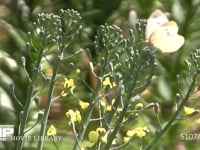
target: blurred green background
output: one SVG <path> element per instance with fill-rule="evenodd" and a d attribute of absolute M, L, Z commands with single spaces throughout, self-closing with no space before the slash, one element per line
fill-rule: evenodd
<path fill-rule="evenodd" d="M 28 39 L 27 33 L 33 29 L 33 23 L 37 13 L 44 12 L 57 14 L 60 9 L 76 9 L 82 16 L 83 29 L 78 40 L 71 45 L 71 54 L 78 49 L 90 49 L 95 59 L 95 53 L 93 53 L 93 43 L 94 37 L 99 26 L 106 23 L 118 25 L 126 35 L 130 27 L 134 25 L 139 19 L 147 19 L 153 10 L 159 9 L 167 13 L 169 20 L 175 20 L 179 27 L 179 33 L 185 37 L 185 45 L 178 51 L 171 54 L 166 54 L 156 53 L 157 63 L 158 64 L 155 78 L 150 86 L 142 95 L 143 100 L 147 103 L 154 102 L 158 102 L 161 107 L 159 114 L 162 122 L 166 122 L 174 111 L 174 103 L 177 90 L 176 75 L 186 69 L 184 59 L 188 58 L 191 51 L 200 48 L 200 16 L 200 0 L 108 0 L 30 0 L 20 0 L 16 1 L 8 0 L 0 0 L 0 124 L 13 124 L 18 126 L 19 114 L 22 109 L 17 103 L 16 96 L 23 105 L 26 94 L 28 81 L 23 70 L 21 58 L 23 55 L 27 60 L 26 69 L 30 75 L 33 68 L 33 60 L 30 59 L 30 55 L 27 51 L 25 46 Z M 200 125 L 199 115 L 182 121 L 172 127 L 153 149 L 160 150 L 172 149 L 177 150 L 197 150 L 200 145 L 200 141 L 196 140 L 180 140 L 181 133 L 200 133 L 199 123 Z M 67 125 L 67 121 L 64 115 L 68 108 L 75 107 L 71 99 L 63 99 L 61 102 L 53 104 L 49 116 L 49 122 L 55 125 L 58 130 L 58 134 L 62 135 L 63 138 L 58 145 L 61 150 L 72 148 L 74 141 L 72 133 Z M 75 64 L 75 68 L 81 68 L 82 72 L 90 85 L 94 84 L 86 65 L 87 59 L 81 55 L 81 59 L 77 58 L 71 61 Z M 151 125 L 154 126 L 155 115 L 146 113 L 142 118 Z M 199 108 L 198 99 L 188 102 L 189 107 Z M 83 98 L 87 98 L 87 91 L 83 86 L 80 90 Z M 54 149 L 54 144 L 50 142 L 45 142 L 45 147 L 49 149 Z M 34 149 L 34 143 L 27 143 L 26 149 Z M 73 71 L 65 73 L 75 78 L 76 74 Z M 61 69 L 66 72 L 66 67 L 64 63 Z M 5 143 L 0 143 L 0 150 L 3 145 L 10 145 Z M 14 85 L 15 97 L 13 94 L 13 83 Z M 129 147 L 135 147 L 133 144 Z M 30 122 L 35 120 L 33 118 Z M 59 125 L 57 122 L 59 119 Z"/>

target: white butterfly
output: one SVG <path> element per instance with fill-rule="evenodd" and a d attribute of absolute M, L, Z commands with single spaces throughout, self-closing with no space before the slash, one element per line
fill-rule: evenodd
<path fill-rule="evenodd" d="M 184 37 L 178 34 L 178 27 L 175 21 L 169 21 L 163 12 L 159 10 L 155 10 L 150 16 L 147 22 L 147 24 L 145 34 L 146 40 L 150 43 L 155 47 L 161 50 L 161 52 L 166 53 L 174 52 L 178 50 L 184 43 Z"/>

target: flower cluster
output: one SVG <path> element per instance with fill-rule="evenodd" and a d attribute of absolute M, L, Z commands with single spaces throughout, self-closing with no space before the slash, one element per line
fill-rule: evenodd
<path fill-rule="evenodd" d="M 69 109 L 66 113 L 67 118 L 71 119 L 70 120 L 69 125 L 76 123 L 74 122 L 80 123 L 82 119 L 80 111 L 78 110 L 75 111 L 71 109 Z"/>
<path fill-rule="evenodd" d="M 109 132 L 106 132 L 105 128 L 98 128 L 95 130 L 93 130 L 89 132 L 88 136 L 88 140 L 82 142 L 81 145 L 81 150 L 87 150 L 85 149 L 90 148 L 93 147 L 100 139 L 103 143 L 107 143 L 107 137 Z"/>
<path fill-rule="evenodd" d="M 103 97 L 103 99 L 101 99 L 100 103 L 103 108 L 104 108 L 105 112 L 108 112 L 112 110 L 112 105 L 114 104 L 115 100 L 116 99 L 112 99 L 112 103 L 110 104 L 106 103 L 106 101 Z M 119 109 L 118 111 L 120 111 Z"/>
<path fill-rule="evenodd" d="M 71 91 L 69 92 L 73 93 L 73 91 L 75 88 L 74 80 L 72 79 L 64 78 L 64 89 L 61 93 L 61 97 L 62 95 L 64 97 L 68 95 L 68 91 Z"/>
<path fill-rule="evenodd" d="M 132 137 L 136 136 L 140 138 L 144 137 L 145 136 L 146 136 L 149 131 L 149 130 L 146 126 L 144 127 L 136 127 L 135 129 L 129 130 L 127 131 L 126 136 L 127 137 L 124 137 L 123 141 L 124 143 L 128 143 Z"/>
<path fill-rule="evenodd" d="M 110 77 L 106 77 L 103 81 L 103 83 L 102 81 L 103 86 L 110 86 L 108 87 L 112 88 L 116 86 L 116 83 L 115 82 L 111 82 L 110 79 Z"/>

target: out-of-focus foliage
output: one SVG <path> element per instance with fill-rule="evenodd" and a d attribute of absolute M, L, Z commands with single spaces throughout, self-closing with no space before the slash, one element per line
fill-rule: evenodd
<path fill-rule="evenodd" d="M 200 48 L 200 16 L 200 0 L 66 0 L 34 0 L 30 1 L 22 0 L 14 1 L 8 0 L 0 1 L 0 124 L 11 124 L 18 125 L 19 115 L 22 108 L 19 101 L 23 104 L 26 96 L 26 92 L 28 84 L 28 79 L 24 71 L 21 58 L 23 55 L 26 59 L 26 68 L 29 74 L 32 75 L 34 57 L 29 54 L 26 46 L 26 42 L 29 38 L 27 33 L 33 29 L 33 23 L 36 18 L 36 14 L 43 12 L 48 12 L 58 14 L 60 9 L 73 9 L 78 11 L 82 17 L 83 29 L 79 38 L 70 45 L 71 53 L 81 49 L 89 49 L 91 56 L 81 55 L 78 59 L 72 58 L 71 62 L 76 65 L 71 68 L 81 68 L 81 77 L 86 78 L 89 85 L 94 85 L 96 81 L 91 74 L 88 64 L 88 57 L 98 61 L 98 56 L 94 50 L 93 42 L 99 26 L 106 23 L 118 25 L 123 31 L 124 37 L 128 37 L 128 32 L 138 21 L 138 19 L 147 19 L 152 11 L 156 9 L 160 9 L 167 14 L 169 19 L 177 22 L 180 34 L 184 36 L 186 41 L 183 47 L 178 51 L 172 54 L 162 54 L 159 52 L 156 53 L 157 70 L 152 83 L 141 95 L 143 103 L 158 102 L 160 105 L 160 114 L 161 122 L 167 121 L 175 110 L 174 106 L 176 97 L 176 93 L 178 89 L 176 75 L 187 69 L 184 59 L 189 58 L 190 52 L 196 49 Z M 174 125 L 164 136 L 155 149 L 170 149 L 174 146 L 174 149 L 198 149 L 198 141 L 188 141 L 180 140 L 180 133 L 200 133 L 199 123 L 200 124 L 199 116 L 198 115 Z M 64 114 L 69 108 L 78 106 L 70 96 L 67 100 L 63 98 L 61 103 L 53 105 L 49 115 L 50 121 L 55 124 L 61 134 L 65 137 L 61 145 L 60 149 L 71 149 L 74 142 L 71 137 L 71 132 L 65 121 Z M 80 92 L 79 97 L 88 98 L 88 89 L 78 78 L 75 69 L 70 70 L 66 69 L 72 67 L 66 65 L 67 63 L 63 63 L 61 72 L 76 79 L 78 83 Z M 154 123 L 155 118 L 152 112 L 147 112 L 142 118 L 150 127 L 158 124 Z M 188 106 L 194 106 L 199 109 L 199 105 L 197 102 L 199 98 L 199 86 L 197 82 L 196 91 L 193 96 L 198 98 L 188 101 Z M 58 119 L 61 123 L 59 124 L 55 123 Z M 33 145 L 31 142 L 27 149 Z M 46 145 L 51 148 L 51 143 Z M 130 147 L 136 147 L 136 145 L 130 145 Z M 52 70 L 47 69 L 47 73 Z M 1 143 L 0 148 L 4 146 Z M 42 100 L 41 105 L 44 105 Z M 36 43 L 39 41 L 32 41 Z"/>

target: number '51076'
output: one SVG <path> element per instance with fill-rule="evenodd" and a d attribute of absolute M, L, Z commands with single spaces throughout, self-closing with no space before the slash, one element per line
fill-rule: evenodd
<path fill-rule="evenodd" d="M 183 133 L 185 134 L 181 133 L 180 135 L 180 139 L 183 140 L 189 140 L 187 141 L 196 140 L 200 140 L 200 134 L 198 133 Z"/>

